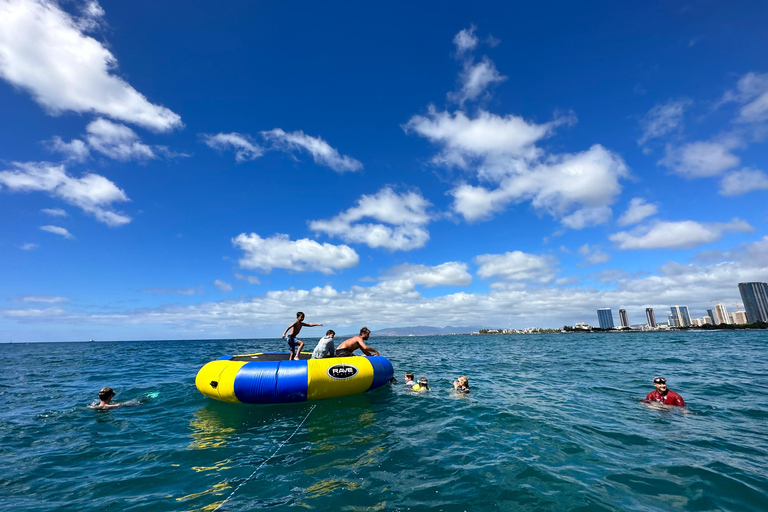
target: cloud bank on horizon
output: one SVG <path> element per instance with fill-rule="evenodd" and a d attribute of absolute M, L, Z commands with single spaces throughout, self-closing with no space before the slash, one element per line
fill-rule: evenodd
<path fill-rule="evenodd" d="M 220 41 L 205 40 L 206 51 L 195 50 L 206 35 L 188 30 L 179 41 L 167 41 L 160 26 L 140 26 L 121 15 L 131 6 L 101 6 L 95 1 L 60 3 L 50 0 L 0 0 L 0 109 L 1 115 L 0 206 L 9 220 L 2 238 L 5 268 L 14 269 L 0 298 L 0 341 L 31 340 L 280 336 L 275 330 L 299 310 L 338 328 L 438 325 L 558 326 L 594 320 L 597 307 L 627 308 L 633 323 L 642 323 L 643 308 L 687 304 L 696 317 L 713 301 L 738 302 L 737 282 L 768 280 L 765 142 L 768 136 L 768 72 L 755 55 L 753 68 L 737 69 L 714 55 L 742 51 L 746 41 L 676 46 L 674 33 L 658 42 L 652 26 L 616 37 L 615 45 L 627 52 L 627 65 L 599 57 L 577 69 L 561 55 L 563 47 L 591 48 L 588 36 L 554 30 L 523 60 L 517 50 L 525 27 L 485 26 L 446 12 L 429 28 L 445 42 L 441 51 L 419 39 L 381 45 L 390 33 L 377 26 L 351 46 L 307 33 L 314 20 L 309 6 L 281 36 L 318 47 L 312 56 L 292 44 L 279 47 L 231 22 Z M 691 74 L 710 77 L 696 90 L 678 79 L 672 54 L 693 61 Z M 282 22 L 285 6 L 268 15 L 249 5 L 241 14 L 256 26 Z M 224 18 L 189 5 L 191 19 Z M 595 13 L 596 30 L 607 30 L 610 21 Z M 481 3 L 472 8 L 477 14 L 503 8 Z M 136 44 L 143 30 L 153 53 Z M 416 29 L 406 20 L 399 20 L 404 35 Z M 417 55 L 428 65 L 397 57 Z M 651 60 L 660 70 L 643 73 Z M 611 74 L 629 79 L 595 80 Z"/>

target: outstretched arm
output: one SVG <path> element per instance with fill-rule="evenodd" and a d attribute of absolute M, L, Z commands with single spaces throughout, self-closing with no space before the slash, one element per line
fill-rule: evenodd
<path fill-rule="evenodd" d="M 360 348 L 367 356 L 377 356 L 381 354 L 378 351 L 371 347 L 365 344 L 364 341 L 360 340 L 359 342 Z"/>
<path fill-rule="evenodd" d="M 323 326 L 323 324 L 322 323 L 314 324 L 302 323 L 302 326 L 308 327 Z"/>

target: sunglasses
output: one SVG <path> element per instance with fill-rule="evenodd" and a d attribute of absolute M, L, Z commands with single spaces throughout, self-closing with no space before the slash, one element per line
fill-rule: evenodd
<path fill-rule="evenodd" d="M 654 384 L 661 384 L 666 385 L 666 381 L 663 379 L 655 379 L 654 382 Z"/>

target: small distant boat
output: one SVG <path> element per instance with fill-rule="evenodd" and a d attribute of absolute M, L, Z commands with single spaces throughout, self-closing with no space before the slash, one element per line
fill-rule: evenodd
<path fill-rule="evenodd" d="M 89 342 L 94 342 L 94 340 L 92 339 L 90 339 Z"/>

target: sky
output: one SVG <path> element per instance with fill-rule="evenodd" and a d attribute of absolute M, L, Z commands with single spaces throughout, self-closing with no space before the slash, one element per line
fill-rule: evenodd
<path fill-rule="evenodd" d="M 298 311 L 326 328 L 307 328 L 307 337 L 320 337 L 328 327 L 340 332 L 407 326 L 560 327 L 581 322 L 597 325 L 597 308 L 627 309 L 631 325 L 645 323 L 645 308 L 652 306 L 663 323 L 672 305 L 687 305 L 692 317 L 701 317 L 718 302 L 743 309 L 737 283 L 768 280 L 768 2 L 665 1 L 608 5 L 603 2 L 205 2 L 0 0 L 0 342 L 279 337 Z"/>

